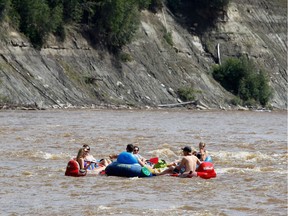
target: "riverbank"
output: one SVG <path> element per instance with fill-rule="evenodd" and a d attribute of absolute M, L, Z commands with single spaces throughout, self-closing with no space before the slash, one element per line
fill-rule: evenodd
<path fill-rule="evenodd" d="M 194 102 L 190 102 L 175 104 L 164 104 L 157 106 L 147 106 L 139 107 L 124 105 L 103 104 L 99 105 L 91 104 L 93 105 L 75 106 L 67 104 L 60 106 L 59 105 L 55 106 L 45 107 L 40 107 L 35 104 L 26 105 L 4 104 L 0 104 L 0 110 L 58 110 L 56 109 L 65 110 L 78 110 L 89 109 L 94 110 L 92 109 L 107 110 L 187 110 L 210 111 L 263 111 L 267 112 L 276 111 L 286 111 L 281 109 L 269 109 L 261 107 L 245 107 L 240 105 L 236 106 L 232 105 L 227 107 L 211 108 L 203 103 L 199 102 L 192 101 Z"/>

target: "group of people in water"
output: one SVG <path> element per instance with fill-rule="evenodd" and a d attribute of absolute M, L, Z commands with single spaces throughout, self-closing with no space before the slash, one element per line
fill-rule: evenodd
<path fill-rule="evenodd" d="M 161 172 L 157 173 L 153 172 L 153 164 L 148 160 L 139 154 L 140 147 L 129 143 L 126 147 L 126 151 L 134 155 L 138 162 L 142 167 L 147 167 L 152 173 L 156 175 L 175 174 L 179 174 L 180 177 L 188 177 L 197 176 L 197 173 L 195 173 L 197 165 L 200 165 L 203 160 L 204 162 L 207 156 L 206 145 L 204 142 L 199 142 L 199 151 L 194 150 L 189 146 L 182 147 L 183 155 L 182 159 L 173 162 L 167 165 L 167 169 L 166 169 Z M 90 145 L 84 144 L 79 150 L 76 158 L 74 159 L 79 163 L 80 172 L 84 173 L 88 171 L 86 170 L 93 165 L 93 169 L 94 173 L 99 173 L 105 169 L 112 161 L 117 159 L 118 155 L 116 154 L 109 155 L 109 158 L 99 160 L 99 161 L 94 158 L 90 153 Z"/>

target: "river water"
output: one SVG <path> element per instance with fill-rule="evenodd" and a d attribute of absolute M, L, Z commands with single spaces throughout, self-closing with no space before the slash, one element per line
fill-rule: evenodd
<path fill-rule="evenodd" d="M 45 111 L 0 111 L 0 141 L 1 147 L 0 164 L 1 186 L 0 207 L 1 215 L 140 215 L 206 215 L 287 215 L 287 112 L 200 111 L 184 110 L 159 110 L 155 111 L 131 110 L 65 110 Z M 181 154 L 180 148 L 188 144 L 196 149 L 200 141 L 206 142 L 208 152 L 212 157 L 217 174 L 216 178 L 207 180 L 199 178 L 184 179 L 167 176 L 160 176 L 149 178 L 127 178 L 90 175 L 79 178 L 64 176 L 66 165 L 70 158 L 76 155 L 79 148 L 84 144 L 89 144 L 94 157 L 98 159 L 106 157 L 110 154 L 124 151 L 128 143 L 137 144 L 140 148 L 140 153 L 147 158 L 158 157 L 169 162 L 179 158 Z"/>

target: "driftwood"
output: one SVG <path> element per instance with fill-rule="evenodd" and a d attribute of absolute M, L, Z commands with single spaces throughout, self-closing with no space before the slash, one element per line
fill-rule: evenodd
<path fill-rule="evenodd" d="M 157 106 L 160 107 L 175 107 L 179 106 L 192 105 L 190 104 L 195 105 L 199 104 L 198 103 L 198 101 L 188 101 L 190 102 L 186 102 L 171 104 L 162 104 Z"/>
<path fill-rule="evenodd" d="M 211 108 L 202 102 L 198 100 L 196 100 L 194 101 L 184 102 L 172 104 L 162 104 L 157 106 L 160 107 L 176 107 L 180 106 L 193 105 L 195 106 L 195 108 L 202 110 L 210 109 Z"/>

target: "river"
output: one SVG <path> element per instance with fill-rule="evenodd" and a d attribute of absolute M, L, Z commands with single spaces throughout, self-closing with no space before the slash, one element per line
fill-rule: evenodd
<path fill-rule="evenodd" d="M 157 215 L 162 216 L 177 215 L 197 215 L 201 216 L 218 215 L 287 215 L 287 112 L 196 111 L 190 110 L 88 110 L 7 111 L 0 111 L 0 135 L 1 153 L 0 157 L 1 189 L 1 215 Z M 217 174 L 216 178 L 207 180 L 199 178 L 184 179 L 167 176 L 160 176 L 148 178 L 127 178 L 89 175 L 78 178 L 64 176 L 67 163 L 71 157 L 75 156 L 79 148 L 84 144 L 90 144 L 91 154 L 98 159 L 106 157 L 110 154 L 124 151 L 128 143 L 137 144 L 140 148 L 140 154 L 147 158 L 158 157 L 170 162 L 181 157 L 181 147 L 188 145 L 197 148 L 200 141 L 207 143 L 207 149 L 213 160 Z"/>

